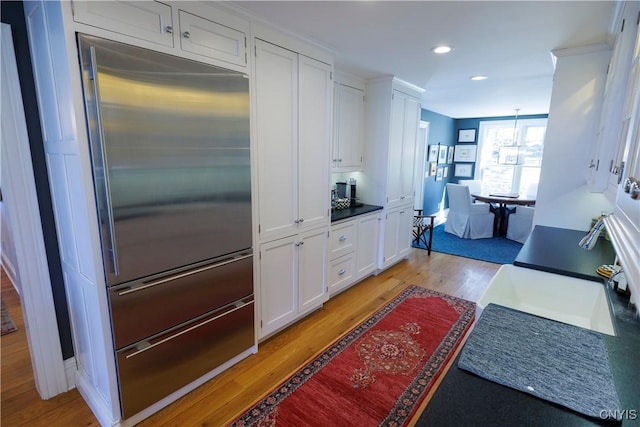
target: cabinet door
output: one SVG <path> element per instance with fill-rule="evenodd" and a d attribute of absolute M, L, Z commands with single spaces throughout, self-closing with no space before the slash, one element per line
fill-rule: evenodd
<path fill-rule="evenodd" d="M 172 16 L 171 6 L 155 1 L 73 1 L 73 15 L 75 21 L 162 45 L 174 47 Z"/>
<path fill-rule="evenodd" d="M 315 228 L 324 225 L 328 225 L 330 221 L 330 177 L 331 121 L 333 88 L 330 78 L 331 66 L 299 54 L 299 103 L 298 126 L 299 131 L 298 152 L 298 197 L 299 203 L 298 218 L 300 230 Z"/>
<path fill-rule="evenodd" d="M 246 51 L 246 35 L 242 32 L 217 23 L 191 14 L 181 10 L 179 11 L 180 33 L 180 43 L 183 50 L 216 59 L 239 65 L 246 66 L 247 62 Z"/>
<path fill-rule="evenodd" d="M 278 235 L 294 234 L 297 230 L 298 206 L 297 168 L 298 160 L 298 120 L 297 116 L 298 106 L 298 54 L 260 40 L 256 40 L 256 54 L 255 69 L 256 115 L 258 170 L 259 231 L 261 240 Z M 321 163 L 317 158 L 315 163 Z"/>
<path fill-rule="evenodd" d="M 342 290 L 351 284 L 356 279 L 355 264 L 355 254 L 352 253 L 337 259 L 330 262 L 329 271 L 329 294 L 332 295 Z"/>
<path fill-rule="evenodd" d="M 400 178 L 401 182 L 401 197 L 405 203 L 414 196 L 414 179 L 416 150 L 417 138 L 419 126 L 420 103 L 412 97 L 406 97 L 404 104 L 404 121 L 402 143 L 402 151 L 401 174 Z"/>
<path fill-rule="evenodd" d="M 391 106 L 390 131 L 388 154 L 387 197 L 387 204 L 392 205 L 397 204 L 401 202 L 402 192 L 402 184 L 403 138 L 405 102 L 406 95 L 397 91 L 393 91 Z"/>
<path fill-rule="evenodd" d="M 341 84 L 337 84 L 337 95 L 336 104 L 337 108 L 336 121 L 334 125 L 336 129 L 336 141 L 333 161 L 334 171 L 353 171 L 362 169 L 362 159 L 364 136 L 364 91 Z"/>
<path fill-rule="evenodd" d="M 296 236 L 260 245 L 260 302 L 261 338 L 293 321 L 297 315 L 298 288 L 297 290 L 298 277 L 297 246 L 298 241 Z"/>
<path fill-rule="evenodd" d="M 365 277 L 376 269 L 377 263 L 379 240 L 379 233 L 381 217 L 377 214 L 361 218 L 358 222 L 357 234 L 356 273 L 357 278 Z"/>
<path fill-rule="evenodd" d="M 405 205 L 399 212 L 398 245 L 398 256 L 401 258 L 407 256 L 411 250 L 412 246 L 413 211 L 413 205 Z"/>
<path fill-rule="evenodd" d="M 387 266 L 396 261 L 399 255 L 398 237 L 400 222 L 400 209 L 393 209 L 386 213 L 384 234 L 383 257 L 383 266 Z"/>
<path fill-rule="evenodd" d="M 298 315 L 302 314 L 312 310 L 322 305 L 326 298 L 326 280 L 327 258 L 328 228 L 321 228 L 301 235 L 297 244 L 299 264 L 298 287 Z"/>

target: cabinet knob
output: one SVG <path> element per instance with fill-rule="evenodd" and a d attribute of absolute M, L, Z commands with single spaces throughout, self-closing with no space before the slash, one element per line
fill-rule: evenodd
<path fill-rule="evenodd" d="M 188 39 L 189 37 L 190 39 L 190 33 L 187 31 L 186 30 L 183 34 L 183 37 Z"/>
<path fill-rule="evenodd" d="M 165 28 L 165 32 L 171 34 L 172 34 L 173 30 L 172 26 L 166 26 Z"/>
<path fill-rule="evenodd" d="M 297 221 L 300 223 L 304 222 L 304 218 L 301 218 Z"/>
<path fill-rule="evenodd" d="M 338 274 L 341 275 L 345 274 L 346 272 L 347 271 L 343 268 L 344 269 L 339 270 Z"/>
<path fill-rule="evenodd" d="M 346 240 L 348 238 L 344 235 L 343 235 L 339 237 L 339 241 L 341 241 L 341 242 Z"/>
<path fill-rule="evenodd" d="M 299 247 L 302 243 L 301 242 L 297 242 L 296 241 L 295 246 Z"/>

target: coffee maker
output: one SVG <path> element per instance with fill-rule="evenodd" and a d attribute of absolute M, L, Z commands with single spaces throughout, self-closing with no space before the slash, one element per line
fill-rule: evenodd
<path fill-rule="evenodd" d="M 356 189 L 356 180 L 353 178 L 351 178 L 347 181 L 349 182 L 350 192 L 349 196 L 350 200 L 350 206 L 353 207 L 359 207 L 363 206 L 363 204 L 357 202 Z"/>

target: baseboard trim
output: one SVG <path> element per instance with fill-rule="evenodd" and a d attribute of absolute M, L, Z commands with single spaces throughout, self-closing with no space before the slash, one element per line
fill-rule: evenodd
<path fill-rule="evenodd" d="M 63 361 L 66 376 L 67 384 L 67 391 L 71 390 L 76 387 L 76 379 L 77 363 L 75 357 L 68 358 Z"/>

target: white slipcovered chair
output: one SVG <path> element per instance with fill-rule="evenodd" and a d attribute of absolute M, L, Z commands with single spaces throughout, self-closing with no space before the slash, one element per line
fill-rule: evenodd
<path fill-rule="evenodd" d="M 446 185 L 449 202 L 449 211 L 445 225 L 445 232 L 450 233 L 462 238 L 476 239 L 493 237 L 494 222 L 495 216 L 490 210 L 490 204 L 475 204 L 471 202 L 469 187 L 465 185 L 447 183 Z"/>
<path fill-rule="evenodd" d="M 524 243 L 531 232 L 533 223 L 533 216 L 535 211 L 535 207 L 517 206 L 514 212 L 508 216 L 508 224 L 506 238 L 512 240 Z"/>
<path fill-rule="evenodd" d="M 465 185 L 469 187 L 470 194 L 481 194 L 481 181 L 479 180 L 458 180 L 458 184 L 463 185 Z M 473 196 L 471 196 L 471 198 L 472 202 L 476 203 L 480 203 L 482 202 L 477 202 Z"/>

